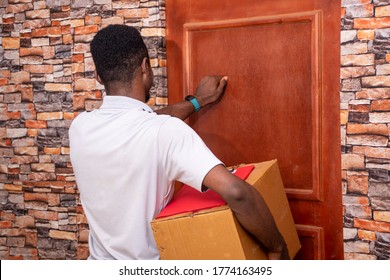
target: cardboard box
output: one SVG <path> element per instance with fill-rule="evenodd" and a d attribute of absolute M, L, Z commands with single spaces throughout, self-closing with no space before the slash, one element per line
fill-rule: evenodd
<path fill-rule="evenodd" d="M 255 239 L 245 230 L 241 226 L 228 206 L 224 205 L 210 209 L 206 209 L 193 213 L 184 213 L 168 217 L 153 220 L 151 223 L 153 234 L 159 250 L 161 259 L 165 260 L 172 259 L 192 260 L 201 259 L 205 260 L 226 259 L 242 260 L 249 259 L 268 259 L 267 255 Z M 253 164 L 255 167 L 246 180 L 250 184 L 256 188 L 261 194 L 266 202 L 274 218 L 278 228 L 286 241 L 291 259 L 294 257 L 300 248 L 300 243 L 276 160 Z"/>

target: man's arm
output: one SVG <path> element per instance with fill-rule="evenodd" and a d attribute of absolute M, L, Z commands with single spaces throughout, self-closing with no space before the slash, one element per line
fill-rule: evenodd
<path fill-rule="evenodd" d="M 203 107 L 209 104 L 216 102 L 221 98 L 225 88 L 227 81 L 227 77 L 215 76 L 205 76 L 200 82 L 196 90 L 195 96 L 200 106 Z M 164 114 L 173 116 L 178 118 L 184 120 L 196 110 L 190 101 L 183 101 L 172 105 L 169 105 L 161 109 L 154 111 L 158 114 Z"/>
<path fill-rule="evenodd" d="M 285 241 L 277 228 L 275 222 L 269 209 L 262 197 L 255 188 L 239 178 L 233 175 L 221 164 L 211 169 L 204 179 L 203 184 L 207 187 L 220 194 L 227 203 L 234 213 L 236 217 L 242 226 L 251 233 L 269 250 L 268 255 L 270 259 L 290 259 Z"/>

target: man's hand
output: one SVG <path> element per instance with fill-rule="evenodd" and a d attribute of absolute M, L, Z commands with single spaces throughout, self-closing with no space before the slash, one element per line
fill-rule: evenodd
<path fill-rule="evenodd" d="M 202 107 L 215 102 L 221 98 L 225 88 L 227 81 L 228 77 L 216 76 L 205 76 L 200 82 L 195 92 L 195 96 L 200 106 Z M 179 118 L 184 120 L 195 111 L 193 105 L 187 101 L 183 101 L 172 105 L 169 105 L 161 109 L 154 111 L 158 114 L 164 114 Z"/>
<path fill-rule="evenodd" d="M 227 83 L 228 78 L 227 76 L 221 77 L 223 76 L 207 76 L 203 78 L 202 79 L 197 88 L 194 96 L 195 96 L 197 100 L 201 107 L 205 106 L 212 103 L 216 102 L 221 98 Z"/>

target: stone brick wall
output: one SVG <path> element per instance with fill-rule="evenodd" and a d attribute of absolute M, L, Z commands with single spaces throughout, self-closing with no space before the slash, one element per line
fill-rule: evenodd
<path fill-rule="evenodd" d="M 344 216 L 344 250 L 346 259 L 390 259 L 390 146 L 389 142 L 390 128 L 390 0 L 342 0 L 341 41 L 341 123 L 343 194 Z"/>
<path fill-rule="evenodd" d="M 0 0 L 0 165 L 0 259 L 85 259 L 88 255 L 88 225 L 81 206 L 69 158 L 68 128 L 72 120 L 79 112 L 100 106 L 104 89 L 94 80 L 94 66 L 89 50 L 89 42 L 100 27 L 113 23 L 124 23 L 138 27 L 144 37 L 150 53 L 155 79 L 150 105 L 158 108 L 167 104 L 166 56 L 165 51 L 165 0 L 48 0 L 44 1 L 24 0 Z M 341 21 L 341 124 L 345 259 L 390 259 L 390 149 L 389 144 L 390 124 L 390 0 L 342 0 Z"/>
<path fill-rule="evenodd" d="M 116 23 L 136 26 L 144 37 L 148 47 L 155 76 L 155 87 L 152 91 L 151 105 L 155 107 L 163 106 L 167 104 L 165 36 L 165 0 L 152 1 L 144 0 L 48 0 L 44 1 L 26 0 L 0 0 L 1 29 L 0 46 L 0 247 L 0 259 L 85 259 L 88 255 L 88 225 L 81 206 L 69 157 L 68 128 L 73 118 L 82 110 L 92 110 L 100 105 L 104 89 L 94 80 L 94 66 L 89 49 L 89 43 L 97 31 L 106 25 Z"/>

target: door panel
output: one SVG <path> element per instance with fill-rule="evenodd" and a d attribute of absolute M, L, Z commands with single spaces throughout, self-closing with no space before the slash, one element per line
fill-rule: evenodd
<path fill-rule="evenodd" d="M 210 148 L 226 165 L 255 162 L 277 159 L 303 246 L 297 257 L 305 259 L 342 258 L 342 216 L 341 207 L 339 125 L 338 116 L 339 52 L 335 45 L 339 46 L 338 28 L 332 29 L 339 21 L 340 2 L 336 1 L 316 1 L 312 0 L 298 1 L 285 0 L 281 1 L 241 1 L 169 0 L 167 4 L 168 85 L 170 102 L 181 101 L 187 93 L 193 93 L 198 82 L 205 75 L 219 74 L 230 76 L 224 98 L 217 105 L 206 108 L 190 117 L 187 123 L 195 129 Z M 233 10 L 232 5 L 239 8 Z"/>

